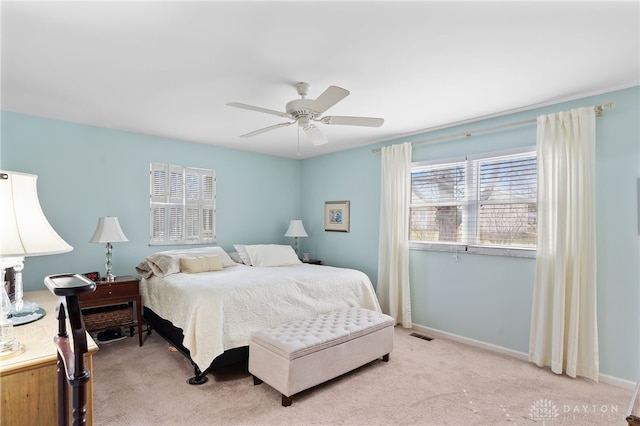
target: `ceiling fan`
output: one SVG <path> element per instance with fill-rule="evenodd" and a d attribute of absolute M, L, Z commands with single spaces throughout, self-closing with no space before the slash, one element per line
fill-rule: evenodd
<path fill-rule="evenodd" d="M 349 95 L 350 91 L 336 86 L 330 86 L 315 100 L 306 98 L 310 84 L 303 82 L 299 82 L 295 86 L 301 98 L 290 101 L 286 105 L 286 112 L 282 112 L 236 102 L 227 103 L 228 106 L 251 110 L 287 118 L 294 121 L 276 124 L 241 135 L 242 138 L 252 137 L 275 129 L 297 123 L 304 131 L 314 145 L 320 145 L 329 142 L 324 134 L 317 128 L 313 122 L 319 122 L 329 125 L 345 125 L 375 127 L 380 127 L 385 120 L 381 118 L 344 116 L 320 116 L 327 110 Z"/>

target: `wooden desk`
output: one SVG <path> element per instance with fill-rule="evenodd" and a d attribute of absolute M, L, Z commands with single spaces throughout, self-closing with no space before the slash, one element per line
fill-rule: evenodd
<path fill-rule="evenodd" d="M 0 393 L 1 397 L 0 424 L 5 425 L 27 424 L 32 425 L 50 425 L 56 423 L 58 402 L 57 397 L 57 349 L 53 339 L 58 330 L 55 307 L 58 298 L 47 290 L 25 292 L 23 299 L 38 303 L 46 312 L 45 317 L 32 323 L 14 327 L 15 335 L 18 341 L 24 345 L 24 353 L 0 361 Z M 87 384 L 86 425 L 93 425 L 92 379 Z M 85 356 L 86 367 L 92 375 L 92 356 L 99 348 L 88 334 L 87 339 L 89 352 Z"/>

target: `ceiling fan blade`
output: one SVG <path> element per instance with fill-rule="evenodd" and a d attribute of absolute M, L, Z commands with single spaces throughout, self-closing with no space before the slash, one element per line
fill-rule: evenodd
<path fill-rule="evenodd" d="M 250 105 L 236 102 L 231 102 L 226 104 L 226 105 L 239 108 L 270 114 L 275 115 L 286 118 L 290 118 L 287 113 L 269 109 L 264 108 Z"/>
<path fill-rule="evenodd" d="M 281 127 L 289 126 L 295 122 L 283 122 L 285 123 L 281 123 L 274 125 L 270 126 L 260 129 L 254 131 L 240 136 L 242 138 L 246 138 L 255 136 Z"/>
<path fill-rule="evenodd" d="M 304 130 L 313 145 L 319 145 L 326 144 L 328 141 L 324 134 L 315 126 L 312 125 L 304 128 Z"/>
<path fill-rule="evenodd" d="M 330 86 L 313 102 L 312 109 L 320 114 L 322 113 L 343 99 L 351 93 L 347 90 L 336 86 Z"/>
<path fill-rule="evenodd" d="M 339 116 L 325 116 L 320 121 L 325 124 L 334 125 L 352 125 L 357 126 L 380 127 L 384 123 L 384 119 L 381 118 L 365 117 Z"/>

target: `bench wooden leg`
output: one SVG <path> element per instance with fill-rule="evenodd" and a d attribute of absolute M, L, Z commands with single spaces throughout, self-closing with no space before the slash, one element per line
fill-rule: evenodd
<path fill-rule="evenodd" d="M 263 383 L 263 381 L 257 377 L 255 376 L 253 376 L 253 381 L 254 385 L 259 385 Z"/>
<path fill-rule="evenodd" d="M 389 354 L 387 354 L 382 357 L 382 361 L 387 362 L 389 362 Z"/>
<path fill-rule="evenodd" d="M 286 407 L 291 405 L 292 403 L 292 398 L 293 397 L 289 396 L 282 395 L 282 406 Z"/>

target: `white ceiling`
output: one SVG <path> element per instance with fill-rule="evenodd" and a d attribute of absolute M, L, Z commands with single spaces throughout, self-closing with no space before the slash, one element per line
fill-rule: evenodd
<path fill-rule="evenodd" d="M 455 123 L 623 88 L 640 85 L 640 2 L 527 2 L 341 1 L 173 2 L 151 1 L 125 2 L 1 2 L 2 69 L 1 101 L 3 110 L 292 158 L 304 158 L 371 144 Z M 286 102 L 299 98 L 293 85 L 300 80 L 311 84 L 308 97 L 316 99 L 330 84 L 346 88 L 352 93 L 325 114 L 383 117 L 386 123 L 380 128 L 318 125 L 329 140 L 328 145 L 312 146 L 301 131 L 298 157 L 298 126 L 285 127 L 248 139 L 238 135 L 285 121 L 277 116 L 225 106 L 227 102 L 235 101 L 284 112 Z"/>

